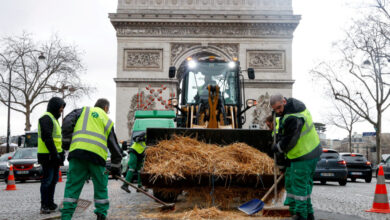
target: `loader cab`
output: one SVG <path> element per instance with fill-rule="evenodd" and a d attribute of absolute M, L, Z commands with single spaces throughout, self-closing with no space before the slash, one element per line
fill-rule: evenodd
<path fill-rule="evenodd" d="M 212 60 L 208 59 L 195 61 L 191 59 L 188 60 L 181 84 L 182 91 L 181 98 L 181 105 L 204 103 L 208 101 L 208 86 L 219 86 L 219 96 L 223 102 L 224 105 L 232 105 L 237 106 L 240 104 L 239 85 L 239 72 L 238 63 L 234 61 L 228 62 L 221 60 Z"/>
<path fill-rule="evenodd" d="M 227 60 L 211 56 L 195 58 L 188 57 L 184 63 L 179 67 L 180 94 L 177 106 L 179 113 L 177 119 L 177 126 L 191 128 L 242 128 L 242 124 L 244 123 L 242 114 L 249 108 L 253 106 L 244 106 L 245 100 L 244 93 L 244 85 L 242 72 L 238 59 Z M 169 67 L 169 77 L 172 78 L 176 76 L 176 67 Z M 250 68 L 247 70 L 249 79 L 254 79 L 254 70 Z"/>

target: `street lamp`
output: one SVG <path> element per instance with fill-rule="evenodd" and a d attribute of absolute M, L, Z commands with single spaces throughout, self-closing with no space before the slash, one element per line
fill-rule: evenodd
<path fill-rule="evenodd" d="M 11 91 L 12 73 L 12 67 L 15 62 L 16 62 L 19 57 L 17 57 L 14 61 L 12 65 L 9 66 L 9 77 L 8 94 L 9 94 L 8 99 L 8 104 L 7 121 L 7 137 L 6 141 L 7 145 L 7 149 L 6 150 L 8 154 L 10 150 L 10 119 L 11 101 Z M 38 58 L 41 61 L 46 59 L 42 51 Z"/>

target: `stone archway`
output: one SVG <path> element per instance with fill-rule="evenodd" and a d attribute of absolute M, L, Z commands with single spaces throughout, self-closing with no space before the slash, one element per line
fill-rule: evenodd
<path fill-rule="evenodd" d="M 234 58 L 238 58 L 238 48 L 239 50 L 238 44 L 212 44 L 205 46 L 200 45 L 196 44 L 179 44 L 171 43 L 171 65 L 175 66 L 178 69 L 183 62 L 184 62 L 187 57 L 194 56 L 194 54 L 208 53 L 226 60 L 231 60 Z M 181 46 L 184 49 L 180 49 Z"/>
<path fill-rule="evenodd" d="M 231 61 L 235 56 L 240 61 L 241 69 L 254 68 L 256 73 L 256 80 L 244 79 L 246 97 L 256 99 L 262 94 L 280 93 L 286 96 L 292 96 L 292 86 L 294 82 L 292 78 L 292 45 L 293 33 L 299 22 L 301 16 L 293 14 L 292 5 L 292 0 L 163 0 L 118 0 L 118 7 L 116 12 L 109 15 L 110 20 L 116 31 L 118 50 L 117 75 L 115 79 L 116 87 L 116 126 L 117 134 L 120 139 L 127 139 L 129 134 L 126 122 L 130 106 L 131 98 L 137 93 L 140 84 L 147 84 L 154 88 L 162 85 L 166 85 L 174 90 L 178 88 L 182 65 L 187 57 L 201 55 L 212 55 Z M 251 124 L 261 123 L 261 109 L 251 109 L 247 111 L 248 117 L 246 128 Z M 169 66 L 175 66 L 179 73 L 177 78 L 172 79 L 168 78 Z M 170 97 L 162 97 L 166 99 Z M 128 117 L 132 117 L 131 113 Z"/>

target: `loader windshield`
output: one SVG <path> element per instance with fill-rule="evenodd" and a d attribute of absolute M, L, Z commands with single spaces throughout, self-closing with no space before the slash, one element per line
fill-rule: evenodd
<path fill-rule="evenodd" d="M 186 96 L 186 103 L 196 103 L 200 99 L 208 99 L 208 85 L 218 85 L 220 89 L 220 95 L 224 101 L 225 105 L 236 105 L 238 101 L 237 94 L 237 67 L 233 68 L 229 66 L 227 62 L 198 62 L 195 68 L 189 69 L 183 86 L 185 90 Z"/>

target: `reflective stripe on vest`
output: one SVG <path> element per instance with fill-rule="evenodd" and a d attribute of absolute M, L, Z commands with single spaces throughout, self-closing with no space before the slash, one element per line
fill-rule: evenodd
<path fill-rule="evenodd" d="M 61 128 L 58 121 L 50 112 L 46 112 L 41 118 L 47 115 L 48 116 L 49 116 L 52 121 L 53 125 L 52 138 L 58 153 L 60 153 L 63 151 L 62 148 L 62 139 Z M 50 153 L 42 139 L 42 136 L 40 124 L 38 121 L 38 147 L 37 152 L 41 154 L 48 154 Z"/>
<path fill-rule="evenodd" d="M 288 159 L 294 159 L 305 155 L 309 153 L 313 150 L 320 144 L 320 140 L 316 130 L 315 130 L 314 126 L 310 112 L 306 109 L 305 110 L 299 113 L 287 114 L 283 117 L 281 125 L 282 125 L 282 132 L 284 135 L 284 126 L 285 120 L 289 117 L 295 117 L 304 119 L 304 124 L 301 130 L 300 136 L 296 144 L 287 154 Z"/>
<path fill-rule="evenodd" d="M 79 118 L 75 126 L 72 138 L 72 140 L 69 152 L 78 149 L 86 150 L 94 153 L 106 160 L 108 155 L 107 140 L 113 126 L 113 122 L 109 119 L 107 115 L 102 108 L 95 107 L 84 107 L 82 113 Z"/>
<path fill-rule="evenodd" d="M 142 154 L 144 151 L 146 146 L 145 142 L 134 142 L 132 146 L 130 147 L 133 149 L 139 154 Z"/>

